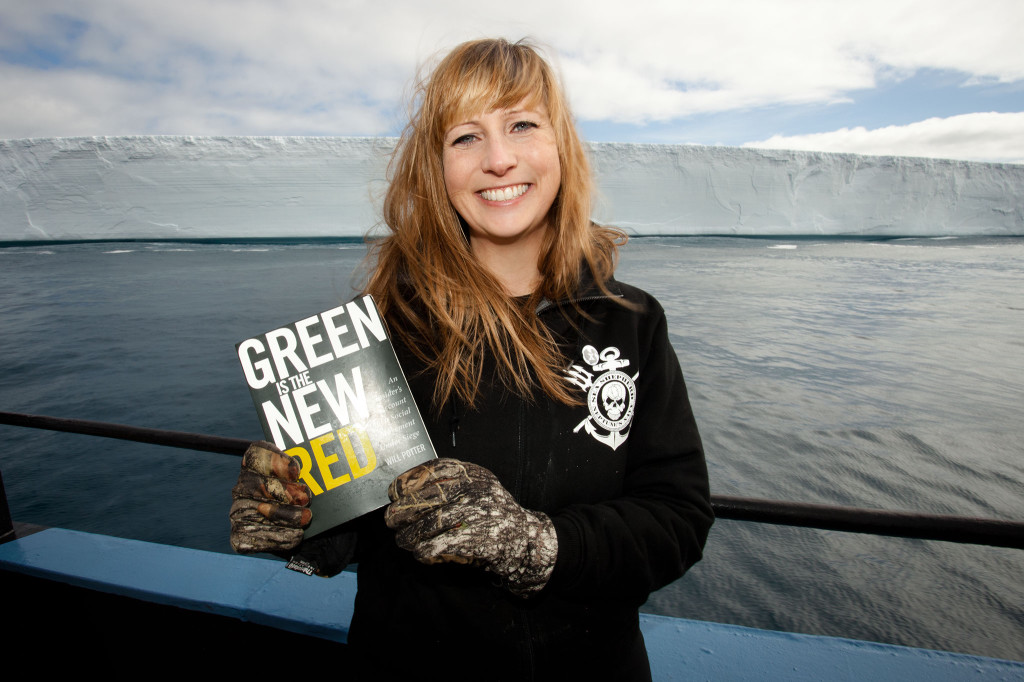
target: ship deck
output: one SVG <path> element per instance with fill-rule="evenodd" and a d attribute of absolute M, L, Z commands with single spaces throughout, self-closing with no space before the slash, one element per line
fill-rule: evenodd
<path fill-rule="evenodd" d="M 23 528 L 19 538 L 0 546 L 0 560 L 6 605 L 19 604 L 16 618 L 4 609 L 10 635 L 5 637 L 5 650 L 17 651 L 56 631 L 67 633 L 47 669 L 64 665 L 81 669 L 84 655 L 93 666 L 122 665 L 127 660 L 152 661 L 161 668 L 213 655 L 220 661 L 235 662 L 251 672 L 272 660 L 283 670 L 300 658 L 308 662 L 312 657 L 344 665 L 346 639 L 356 591 L 355 574 L 346 572 L 332 579 L 311 578 L 286 569 L 282 561 L 222 554 L 60 529 L 45 529 L 26 535 Z M 972 680 L 1024 680 L 1024 663 L 832 637 L 770 631 L 738 626 L 642 614 L 641 621 L 655 680 L 870 680 L 878 682 L 925 678 L 931 682 Z"/>

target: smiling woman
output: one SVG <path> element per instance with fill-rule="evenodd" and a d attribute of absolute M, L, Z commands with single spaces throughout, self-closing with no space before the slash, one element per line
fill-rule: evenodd
<path fill-rule="evenodd" d="M 439 458 L 400 475 L 389 485 L 390 507 L 314 537 L 261 530 L 259 519 L 232 532 L 236 548 L 282 550 L 296 548 L 296 557 L 322 575 L 332 575 L 353 559 L 359 564 L 359 588 L 348 642 L 374 676 L 398 679 L 468 676 L 483 679 L 651 679 L 637 610 L 651 592 L 678 578 L 699 559 L 712 519 L 703 450 L 662 309 L 653 297 L 612 278 L 621 232 L 591 222 L 591 171 L 560 89 L 548 64 L 529 45 L 486 39 L 462 44 L 444 58 L 420 88 L 419 106 L 393 156 L 383 213 L 389 234 L 373 246 L 374 268 L 367 284 L 392 332 L 396 352 Z"/>
<path fill-rule="evenodd" d="M 618 244 L 626 241 L 623 232 L 591 223 L 593 177 L 563 92 L 550 67 L 530 45 L 487 40 L 464 43 L 450 52 L 418 87 L 418 105 L 393 156 L 382 214 L 391 234 L 377 245 L 377 263 L 368 286 L 386 314 L 400 315 L 406 321 L 397 332 L 420 361 L 439 374 L 433 401 L 439 406 L 453 394 L 472 405 L 480 378 L 480 348 L 491 349 L 500 379 L 520 393 L 530 392 L 533 383 L 561 401 L 572 400 L 560 373 L 565 363 L 544 325 L 511 295 L 528 295 L 535 305 L 542 300 L 570 300 L 578 291 L 581 261 L 592 274 L 599 291 L 613 273 Z M 521 198 L 505 206 L 476 192 L 512 191 L 521 184 L 531 185 Z M 507 239 L 509 231 L 530 236 L 523 241 Z M 497 231 L 490 240 L 484 227 Z M 467 329 L 473 338 L 467 347 Z"/>

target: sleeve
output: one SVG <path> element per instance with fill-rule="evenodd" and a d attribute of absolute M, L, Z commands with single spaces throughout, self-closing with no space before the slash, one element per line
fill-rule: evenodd
<path fill-rule="evenodd" d="M 678 360 L 670 343 L 664 313 L 657 301 L 650 299 L 646 315 L 652 322 L 638 332 L 639 349 L 650 349 L 642 361 L 637 386 L 636 408 L 628 439 L 629 452 L 621 497 L 600 503 L 571 505 L 551 515 L 558 537 L 559 548 L 555 568 L 547 588 L 572 598 L 587 599 L 615 595 L 640 605 L 650 593 L 680 577 L 699 560 L 713 519 L 704 453 Z"/>
<path fill-rule="evenodd" d="M 358 537 L 360 527 L 366 522 L 367 515 L 351 520 L 314 537 L 304 539 L 292 554 L 278 552 L 278 556 L 289 560 L 289 569 L 293 563 L 299 566 L 307 566 L 317 575 L 324 577 L 334 577 L 357 559 Z"/>

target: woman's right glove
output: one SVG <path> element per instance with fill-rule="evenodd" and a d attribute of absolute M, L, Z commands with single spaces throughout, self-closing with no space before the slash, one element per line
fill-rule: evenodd
<path fill-rule="evenodd" d="M 230 542 L 234 550 L 241 553 L 271 552 L 293 549 L 303 540 L 303 527 L 308 526 L 313 514 L 308 507 L 311 497 L 310 489 L 299 481 L 299 465 L 273 444 L 265 441 L 258 441 L 251 444 L 243 455 L 241 472 L 232 493 L 234 500 L 229 513 L 231 524 Z"/>

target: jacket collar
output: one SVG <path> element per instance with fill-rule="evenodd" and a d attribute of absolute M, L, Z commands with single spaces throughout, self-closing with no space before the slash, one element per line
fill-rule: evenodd
<path fill-rule="evenodd" d="M 568 304 L 578 304 L 585 301 L 615 298 L 622 298 L 624 294 L 618 282 L 612 276 L 604 283 L 611 296 L 603 292 L 599 286 L 589 265 L 585 261 L 581 263 L 579 283 L 575 294 L 557 302 L 544 298 L 538 303 L 535 313 L 539 315 L 550 308 Z"/>

